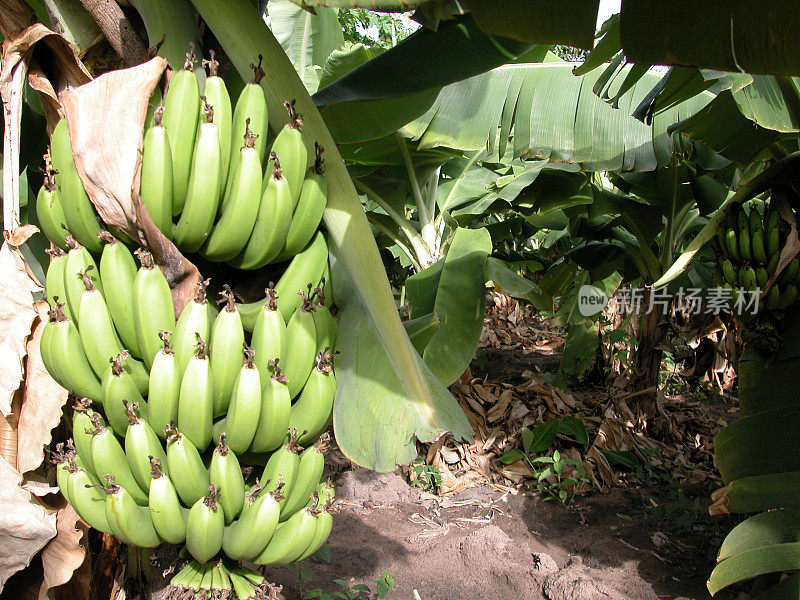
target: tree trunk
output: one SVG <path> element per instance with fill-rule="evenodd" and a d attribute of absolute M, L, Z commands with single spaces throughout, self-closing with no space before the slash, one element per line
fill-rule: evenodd
<path fill-rule="evenodd" d="M 663 351 L 659 347 L 663 341 L 666 332 L 665 321 L 665 316 L 658 305 L 649 310 L 650 300 L 650 290 L 645 290 L 642 306 L 643 314 L 638 318 L 635 334 L 636 340 L 628 373 L 630 388 L 633 392 L 643 392 L 631 399 L 629 406 L 641 423 L 645 423 L 656 414 L 656 402 L 661 362 L 663 357 Z"/>

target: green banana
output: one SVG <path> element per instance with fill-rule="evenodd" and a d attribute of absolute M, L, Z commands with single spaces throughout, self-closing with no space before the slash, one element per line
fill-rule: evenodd
<path fill-rule="evenodd" d="M 70 504 L 74 504 L 69 487 L 69 477 L 75 465 L 75 453 L 69 449 L 65 451 L 65 445 L 63 442 L 56 445 L 56 450 L 50 452 L 50 461 L 56 468 L 56 476 L 57 484 L 63 496 Z"/>
<path fill-rule="evenodd" d="M 250 600 L 257 597 L 257 593 L 254 585 L 242 576 L 233 571 L 230 575 L 232 585 L 236 598 L 240 600 Z"/>
<path fill-rule="evenodd" d="M 309 282 L 319 281 L 328 263 L 328 247 L 322 232 L 318 231 L 304 250 L 293 258 L 286 270 L 274 288 L 277 295 L 281 300 L 279 310 L 284 320 L 288 320 L 303 301 L 297 294 L 298 290 L 305 290 Z M 253 331 L 254 326 L 260 312 L 270 299 L 266 297 L 260 301 L 238 305 L 244 328 L 248 331 Z"/>
<path fill-rule="evenodd" d="M 206 121 L 201 125 L 192 160 L 190 177 L 184 206 L 179 220 L 174 229 L 175 244 L 182 250 L 194 253 L 200 249 L 211 231 L 218 210 L 220 198 L 220 158 L 219 133 L 217 125 L 214 121 L 214 110 L 206 103 L 204 110 Z"/>
<path fill-rule="evenodd" d="M 81 519 L 94 528 L 104 533 L 113 534 L 113 530 L 109 525 L 106 513 L 106 494 L 97 487 L 96 483 L 87 471 L 76 465 L 70 474 L 67 484 L 69 488 L 69 500 Z"/>
<path fill-rule="evenodd" d="M 95 374 L 85 353 L 79 332 L 72 321 L 67 318 L 64 313 L 64 305 L 56 300 L 56 303 L 49 312 L 50 317 L 42 333 L 42 339 L 46 348 L 42 355 L 45 366 L 52 377 L 63 387 L 81 397 L 88 398 L 98 403 L 102 403 L 103 396 L 100 380 Z"/>
<path fill-rule="evenodd" d="M 305 384 L 313 368 L 316 351 L 317 340 L 316 335 L 316 327 L 313 315 L 315 307 L 309 296 L 301 291 L 297 293 L 303 297 L 303 303 L 295 312 L 287 323 L 287 340 L 291 340 L 286 349 L 286 357 L 282 364 L 285 373 L 288 379 L 289 391 L 292 399 L 298 394 Z"/>
<path fill-rule="evenodd" d="M 136 414 L 138 407 L 136 402 L 129 402 L 127 406 L 127 413 L 129 425 L 125 438 L 125 451 L 131 471 L 140 487 L 149 494 L 150 487 L 152 480 L 152 470 L 151 459 L 156 459 L 166 466 L 166 455 L 160 440 L 150 425 Z"/>
<path fill-rule="evenodd" d="M 152 254 L 140 248 L 136 253 L 141 265 L 134 280 L 133 291 L 133 314 L 136 336 L 142 356 L 147 368 L 151 367 L 155 356 L 162 347 L 162 342 L 159 336 L 158 331 L 175 331 L 176 322 L 171 290 L 162 270 L 156 266 Z"/>
<path fill-rule="evenodd" d="M 77 173 L 73 158 L 68 126 L 66 119 L 61 118 L 57 123 L 53 131 L 50 142 L 50 153 L 52 168 L 56 174 L 65 175 L 72 172 Z"/>
<path fill-rule="evenodd" d="M 230 97 L 223 79 L 216 74 L 219 64 L 216 60 L 214 50 L 209 50 L 210 59 L 202 59 L 202 65 L 208 68 L 208 76 L 205 81 L 204 94 L 206 101 L 214 110 L 214 120 L 218 127 L 218 135 L 220 150 L 220 190 L 225 190 L 231 154 L 232 138 L 232 107 Z"/>
<path fill-rule="evenodd" d="M 292 407 L 289 420 L 289 426 L 296 428 L 299 433 L 298 444 L 305 446 L 316 441 L 326 428 L 331 418 L 334 398 L 336 393 L 336 382 L 333 372 L 331 361 L 332 356 L 326 348 L 317 355 L 316 364 L 298 399 Z"/>
<path fill-rule="evenodd" d="M 180 498 L 185 505 L 190 506 L 205 495 L 210 482 L 208 473 L 196 447 L 173 426 L 168 426 L 166 430 L 167 436 L 167 460 L 172 482 Z"/>
<path fill-rule="evenodd" d="M 763 230 L 759 229 L 751 234 L 751 249 L 754 262 L 759 265 L 763 265 L 767 264 L 766 252 L 765 247 Z"/>
<path fill-rule="evenodd" d="M 761 266 L 756 269 L 756 278 L 758 287 L 762 289 L 765 288 L 769 278 L 769 274 L 765 267 Z"/>
<path fill-rule="evenodd" d="M 209 471 L 209 475 L 212 485 L 216 486 L 218 493 L 217 499 L 224 514 L 225 523 L 229 524 L 239 515 L 243 507 L 245 494 L 244 481 L 240 465 L 235 453 L 225 443 L 226 434 L 222 433 L 219 438 L 219 442 L 212 455 Z"/>
<path fill-rule="evenodd" d="M 114 432 L 124 439 L 128 430 L 129 422 L 128 403 L 134 403 L 146 413 L 147 405 L 138 389 L 134 380 L 121 364 L 127 357 L 127 352 L 123 352 L 108 360 L 112 365 L 107 369 L 102 381 L 103 399 L 103 408 L 109 423 Z"/>
<path fill-rule="evenodd" d="M 144 125 L 144 130 L 146 131 L 155 125 L 155 113 L 158 108 L 159 107 L 163 106 L 163 94 L 160 85 L 156 85 L 156 86 L 148 101 L 148 105 Z"/>
<path fill-rule="evenodd" d="M 783 290 L 780 295 L 778 306 L 779 309 L 785 309 L 789 307 L 794 304 L 797 299 L 798 295 L 798 290 L 797 286 L 793 283 L 789 283 Z"/>
<path fill-rule="evenodd" d="M 100 227 L 92 202 L 87 195 L 77 171 L 73 157 L 66 119 L 61 119 L 54 130 L 51 140 L 51 153 L 52 165 L 57 175 L 55 181 L 66 225 L 70 232 L 78 242 L 93 252 L 98 253 L 103 249 L 97 237 Z"/>
<path fill-rule="evenodd" d="M 291 408 L 291 398 L 287 384 L 287 378 L 278 366 L 279 358 L 269 360 L 269 368 L 273 373 L 269 376 L 263 376 L 268 381 L 262 392 L 260 413 L 257 427 L 249 451 L 256 453 L 262 453 L 274 450 L 281 445 L 286 436 Z"/>
<path fill-rule="evenodd" d="M 741 262 L 742 258 L 739 249 L 739 242 L 735 229 L 730 228 L 725 231 L 725 238 L 728 257 L 733 261 L 737 262 Z"/>
<path fill-rule="evenodd" d="M 245 343 L 244 332 L 240 316 L 236 306 L 233 293 L 227 283 L 220 294 L 221 298 L 220 303 L 224 305 L 217 316 L 213 327 L 209 349 L 210 363 L 214 389 L 213 412 L 214 418 L 224 415 L 227 411 L 233 389 L 242 364 L 242 349 Z"/>
<path fill-rule="evenodd" d="M 795 256 L 783 270 L 779 276 L 779 281 L 782 286 L 785 286 L 794 280 L 800 269 L 800 257 Z"/>
<path fill-rule="evenodd" d="M 167 438 L 164 428 L 172 422 L 177 422 L 180 390 L 182 373 L 179 369 L 176 358 L 169 344 L 169 332 L 159 331 L 164 347 L 159 351 L 154 359 L 150 373 L 149 383 L 147 419 L 157 436 L 164 440 Z"/>
<path fill-rule="evenodd" d="M 328 347 L 333 352 L 338 326 L 337 322 L 326 305 L 326 297 L 321 287 L 314 288 L 316 310 L 312 313 L 314 318 L 317 344 L 316 349 L 317 354 Z M 325 278 L 323 277 L 321 284 L 324 286 Z"/>
<path fill-rule="evenodd" d="M 272 372 L 269 366 L 269 361 L 274 358 L 280 360 L 284 359 L 287 342 L 286 335 L 286 325 L 282 315 L 278 310 L 277 303 L 278 296 L 271 281 L 265 291 L 267 301 L 259 312 L 252 330 L 252 347 L 255 353 L 254 362 L 260 373 L 262 389 L 266 389 Z"/>
<path fill-rule="evenodd" d="M 101 256 L 99 267 L 100 279 L 103 284 L 104 297 L 115 327 L 124 346 L 130 351 L 133 356 L 141 357 L 134 325 L 132 297 L 134 281 L 137 273 L 137 267 L 133 256 L 127 247 L 106 231 L 101 231 L 99 235 L 100 239 L 105 242 Z"/>
<path fill-rule="evenodd" d="M 314 536 L 309 546 L 295 561 L 299 562 L 312 555 L 318 551 L 327 540 L 332 530 L 333 520 L 332 516 L 330 512 L 330 507 L 326 505 L 320 509 L 322 511 L 315 515 L 316 521 Z"/>
<path fill-rule="evenodd" d="M 95 414 L 90 417 L 95 428 L 88 432 L 94 436 L 91 443 L 91 458 L 97 474 L 101 479 L 106 476 L 113 475 L 119 483 L 131 496 L 137 503 L 143 506 L 147 506 L 148 498 L 146 492 L 139 486 L 129 466 L 125 452 L 113 432 L 101 423 L 99 416 Z"/>
<path fill-rule="evenodd" d="M 205 563 L 213 557 L 221 550 L 222 546 L 225 519 L 222 508 L 218 506 L 217 501 L 218 490 L 212 482 L 208 489 L 208 495 L 196 501 L 190 510 L 187 521 L 186 547 L 190 554 L 201 563 Z"/>
<path fill-rule="evenodd" d="M 128 544 L 140 547 L 151 548 L 158 546 L 162 541 L 157 534 L 150 515 L 149 509 L 145 506 L 137 505 L 133 496 L 123 487 L 116 483 L 116 478 L 112 475 L 105 475 L 108 486 L 103 488 L 107 495 L 105 502 L 105 511 L 109 525 L 114 532 L 121 534 L 120 539 Z"/>
<path fill-rule="evenodd" d="M 194 299 L 185 305 L 177 321 L 171 344 L 174 350 L 179 371 L 183 373 L 196 348 L 196 332 L 204 340 L 210 339 L 213 325 L 217 315 L 216 308 L 206 300 L 206 290 L 211 280 L 207 279 L 197 283 L 197 291 Z"/>
<path fill-rule="evenodd" d="M 73 406 L 72 429 L 73 439 L 78 455 L 82 460 L 84 467 L 92 476 L 97 477 L 97 473 L 91 458 L 91 443 L 93 436 L 86 431 L 94 428 L 90 415 L 96 414 L 91 408 L 91 402 L 86 398 L 77 398 Z M 101 424 L 104 424 L 101 417 L 98 416 Z"/>
<path fill-rule="evenodd" d="M 318 511 L 314 508 L 304 508 L 296 513 L 288 520 L 278 527 L 270 541 L 262 552 L 251 561 L 255 564 L 264 565 L 283 565 L 293 562 L 306 551 L 314 540 L 316 529 L 316 520 L 315 515 Z"/>
<path fill-rule="evenodd" d="M 247 270 L 257 269 L 270 263 L 277 257 L 283 246 L 290 226 L 293 207 L 290 188 L 287 180 L 282 174 L 281 162 L 275 156 L 275 166 L 261 199 L 252 232 L 243 251 L 228 263 L 235 267 Z"/>
<path fill-rule="evenodd" d="M 768 291 L 766 297 L 764 298 L 765 304 L 765 309 L 772 311 L 778 309 L 780 304 L 781 292 L 778 285 L 774 282 L 772 286 Z"/>
<path fill-rule="evenodd" d="M 231 586 L 231 582 L 227 568 L 224 565 L 222 560 L 219 560 L 213 570 L 209 598 L 227 598 L 230 594 L 232 590 Z"/>
<path fill-rule="evenodd" d="M 62 204 L 55 183 L 49 155 L 45 153 L 45 166 L 44 182 L 37 195 L 36 204 L 36 214 L 42 231 L 48 239 L 57 247 L 65 251 L 69 249 L 66 243 L 66 221 Z"/>
<path fill-rule="evenodd" d="M 271 154 L 278 154 L 285 166 L 284 176 L 288 181 L 291 194 L 291 206 L 293 212 L 298 201 L 308 165 L 308 151 L 305 145 L 301 128 L 303 123 L 300 115 L 295 112 L 295 100 L 283 102 L 289 114 L 289 121 L 277 135 L 271 148 Z"/>
<path fill-rule="evenodd" d="M 51 307 L 55 304 L 55 297 L 66 299 L 64 283 L 64 275 L 66 264 L 66 253 L 58 247 L 44 250 L 50 258 L 50 261 L 47 270 L 45 284 L 46 298 Z M 68 308 L 65 306 L 66 314 L 68 318 L 72 318 Z"/>
<path fill-rule="evenodd" d="M 273 453 L 268 460 L 260 479 L 266 492 L 271 492 L 277 489 L 280 483 L 284 484 L 282 492 L 285 498 L 279 502 L 282 511 L 287 498 L 291 495 L 299 467 L 299 457 L 298 452 L 301 448 L 296 444 L 297 431 L 289 429 L 289 441 Z"/>
<path fill-rule="evenodd" d="M 195 356 L 191 358 L 182 376 L 179 396 L 178 411 L 178 427 L 186 438 L 201 452 L 205 450 L 212 440 L 213 407 L 214 399 L 214 384 L 210 362 L 206 353 L 206 344 L 196 332 L 197 344 L 197 350 Z"/>
<path fill-rule="evenodd" d="M 775 273 L 779 262 L 780 257 L 779 253 L 776 253 L 771 256 L 767 266 L 767 270 L 769 273 L 771 275 Z"/>
<path fill-rule="evenodd" d="M 261 65 L 262 58 L 260 54 L 258 65 L 251 65 L 254 71 L 254 79 L 246 85 L 240 94 L 235 107 L 232 120 L 232 130 L 230 152 L 231 160 L 229 166 L 227 181 L 222 207 L 223 211 L 227 208 L 226 200 L 231 198 L 230 191 L 235 173 L 238 168 L 239 152 L 239 141 L 249 127 L 252 131 L 255 138 L 254 147 L 258 156 L 259 165 L 262 164 L 266 148 L 266 141 L 269 129 L 268 116 L 268 111 L 265 94 L 260 82 L 264 75 Z"/>
<path fill-rule="evenodd" d="M 149 487 L 149 500 L 148 505 L 153 524 L 160 538 L 171 544 L 179 544 L 184 542 L 186 537 L 186 520 L 188 516 L 188 511 L 182 507 L 174 486 L 169 478 L 162 469 L 163 461 L 150 456 L 152 480 Z"/>
<path fill-rule="evenodd" d="M 745 220 L 744 227 L 739 229 L 739 250 L 743 260 L 749 263 L 753 261 L 753 256 L 751 246 L 751 241 L 749 227 L 749 225 Z M 744 210 L 740 214 L 745 215 Z"/>
<path fill-rule="evenodd" d="M 767 255 L 772 256 L 780 253 L 781 241 L 779 222 L 775 219 L 776 222 L 774 226 L 771 226 L 765 229 L 767 237 L 766 238 L 766 251 Z M 777 212 L 773 212 L 770 216 L 775 215 L 779 216 Z M 770 225 L 774 219 L 770 217 Z"/>
<path fill-rule="evenodd" d="M 223 544 L 222 549 L 227 556 L 234 560 L 251 560 L 261 552 L 269 542 L 278 524 L 280 512 L 278 501 L 283 498 L 280 485 L 271 493 L 262 493 L 263 489 L 258 481 L 255 486 L 249 491 L 245 500 L 244 508 L 240 517 L 226 526 L 223 535 Z"/>
<path fill-rule="evenodd" d="M 238 152 L 237 168 L 231 174 L 232 179 L 227 197 L 223 201 L 222 216 L 213 229 L 200 252 L 206 258 L 213 261 L 224 261 L 232 259 L 244 249 L 251 234 L 254 224 L 252 215 L 258 211 L 260 201 L 262 181 L 261 161 L 254 146 L 256 139 L 249 128 L 249 120 L 244 139 L 244 145 Z"/>
<path fill-rule="evenodd" d="M 754 290 L 757 285 L 757 280 L 755 272 L 752 268 L 753 267 L 745 266 L 739 269 L 739 286 L 747 290 Z"/>
<path fill-rule="evenodd" d="M 186 56 L 186 61 L 182 70 L 172 72 L 164 101 L 163 124 L 166 130 L 172 155 L 173 191 L 172 215 L 176 216 L 182 213 L 186 200 L 201 104 L 200 99 L 199 85 L 193 69 L 195 60 L 192 45 Z"/>
<path fill-rule="evenodd" d="M 316 160 L 303 181 L 298 201 L 293 213 L 290 226 L 280 258 L 286 258 L 296 255 L 306 246 L 319 226 L 327 201 L 327 180 L 324 175 L 324 169 L 322 156 L 323 148 L 315 143 Z"/>
<path fill-rule="evenodd" d="M 251 445 L 258 426 L 261 412 L 262 394 L 261 378 L 253 360 L 253 349 L 245 345 L 244 354 L 244 363 L 239 372 L 231 396 L 231 401 L 225 419 L 224 429 L 227 433 L 227 444 L 237 455 L 246 452 Z"/>
<path fill-rule="evenodd" d="M 116 331 L 103 295 L 94 285 L 90 277 L 85 273 L 80 273 L 84 283 L 85 290 L 81 298 L 78 313 L 78 329 L 83 346 L 90 364 L 98 377 L 104 379 L 107 371 L 109 362 L 120 354 L 125 354 L 120 360 L 122 365 L 133 380 L 140 394 L 146 393 L 149 385 L 149 376 L 142 363 L 131 357 L 129 353 L 125 350 L 117 336 Z"/>
<path fill-rule="evenodd" d="M 144 138 L 142 154 L 142 161 L 139 194 L 153 221 L 160 231 L 168 238 L 172 239 L 174 227 L 172 219 L 173 211 L 173 196 L 174 192 L 172 154 L 167 128 L 161 123 L 165 109 L 163 105 L 155 109 L 153 126 L 147 129 Z"/>
<path fill-rule="evenodd" d="M 64 271 L 64 281 L 65 299 L 70 317 L 78 324 L 77 317 L 81 298 L 85 287 L 79 273 L 83 272 L 88 273 L 95 287 L 103 293 L 103 289 L 97 265 L 88 250 L 77 242 L 71 235 L 67 234 L 66 241 L 70 249 L 67 254 Z"/>
<path fill-rule="evenodd" d="M 285 521 L 299 510 L 307 505 L 312 493 L 317 489 L 324 470 L 324 452 L 329 446 L 330 437 L 326 434 L 319 438 L 317 442 L 303 451 L 300 455 L 298 469 L 295 482 L 285 503 L 281 508 L 280 521 Z"/>

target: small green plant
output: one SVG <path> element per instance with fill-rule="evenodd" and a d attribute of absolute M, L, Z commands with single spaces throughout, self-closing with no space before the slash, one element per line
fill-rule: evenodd
<path fill-rule="evenodd" d="M 421 488 L 425 491 L 433 491 L 439 488 L 442 482 L 442 478 L 441 471 L 436 467 L 425 463 L 423 458 L 419 457 L 412 462 L 412 470 L 418 477 L 414 480 L 413 485 Z"/>
<path fill-rule="evenodd" d="M 360 584 L 352 585 L 344 579 L 335 579 L 334 581 L 341 589 L 330 592 L 326 592 L 320 588 L 314 589 L 307 591 L 302 594 L 302 600 L 382 600 L 395 586 L 395 582 L 393 577 L 388 571 L 384 570 L 381 576 L 374 579 L 375 589 L 365 584 Z"/>
<path fill-rule="evenodd" d="M 557 499 L 566 507 L 570 506 L 574 499 L 574 490 L 579 483 L 591 483 L 581 461 L 573 458 L 564 458 L 558 450 L 554 449 L 552 454 L 545 454 L 555 442 L 559 434 L 580 444 L 585 452 L 589 446 L 589 436 L 582 422 L 576 417 L 568 416 L 560 419 L 553 419 L 539 425 L 532 430 L 524 427 L 520 430 L 522 449 L 513 449 L 505 452 L 500 459 L 503 463 L 508 464 L 523 460 L 533 471 L 535 481 L 529 485 L 535 488 L 545 496 L 545 500 Z M 573 470 L 564 468 L 572 466 L 576 474 L 570 477 L 565 476 Z"/>

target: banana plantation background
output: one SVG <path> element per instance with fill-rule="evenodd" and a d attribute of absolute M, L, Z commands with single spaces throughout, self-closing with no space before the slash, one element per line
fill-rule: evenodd
<path fill-rule="evenodd" d="M 0 586 L 3 598 L 149 598 L 151 583 L 183 559 L 128 550 L 113 537 L 90 529 L 61 497 L 49 455 L 69 437 L 67 392 L 50 377 L 38 349 L 49 307 L 44 288 L 50 258 L 35 204 L 45 181 L 42 158 L 59 117 L 68 117 L 75 155 L 88 157 L 80 175 L 102 221 L 154 249 L 180 307 L 194 297 L 196 266 L 177 250 L 160 250 L 130 193 L 138 184 L 142 128 L 151 94 L 165 66 L 180 72 L 191 43 L 198 58 L 213 50 L 232 99 L 241 94 L 260 59 L 270 128 L 278 133 L 287 121 L 283 101 L 294 100 L 307 138 L 323 145 L 328 196 L 321 224 L 326 233 L 338 333 L 334 366 L 337 387 L 330 426 L 339 460 L 325 472 L 398 472 L 439 509 L 463 489 L 481 486 L 551 499 L 565 531 L 582 528 L 591 499 L 656 480 L 680 500 L 692 477 L 666 478 L 669 447 L 678 446 L 682 472 L 706 471 L 698 513 L 714 515 L 717 537 L 706 539 L 707 597 L 796 598 L 800 595 L 800 457 L 798 453 L 800 318 L 797 307 L 800 97 L 800 14 L 793 3 L 624 0 L 599 24 L 600 1 L 548 1 L 350 0 L 188 1 L 0 0 L 0 30 L 4 38 L 0 84 L 4 108 L 2 294 L 0 316 Z M 691 310 L 691 304 L 667 303 L 668 309 L 626 313 L 623 296 L 635 289 L 646 307 L 695 289 L 695 300 L 708 303 L 718 289 L 754 288 L 757 276 L 762 311 L 754 317 Z M 243 303 L 261 300 L 272 270 L 237 274 L 232 290 Z M 601 597 L 602 585 L 576 596 L 559 595 L 556 572 L 528 598 Z M 425 581 L 405 581 L 426 598 L 471 597 L 473 582 L 424 594 Z M 340 598 L 384 597 L 395 584 L 388 576 L 374 593 L 341 585 Z M 587 285 L 604 296 L 605 309 L 588 315 L 581 308 Z M 302 588 L 314 574 L 297 569 L 297 598 L 331 597 Z M 670 521 L 676 516 L 653 501 L 640 518 Z M 112 175 L 91 174 L 92 160 L 111 155 Z M 625 503 L 606 512 L 602 527 L 616 531 Z M 334 571 L 336 545 L 318 566 L 345 580 L 351 573 Z M 666 556 L 672 542 L 654 538 L 642 543 Z M 546 354 L 552 359 L 547 369 L 519 357 Z M 498 348 L 511 349 L 498 369 L 490 364 Z M 94 79 L 103 93 L 73 94 Z M 192 67 L 201 83 L 208 75 L 199 60 Z M 388 475 L 375 475 L 373 491 L 385 487 Z M 763 260 L 750 247 L 758 230 Z M 688 524 L 684 537 L 707 535 Z M 506 597 L 500 588 L 480 597 Z"/>

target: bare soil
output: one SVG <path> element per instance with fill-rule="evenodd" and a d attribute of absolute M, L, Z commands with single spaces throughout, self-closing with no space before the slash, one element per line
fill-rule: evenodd
<path fill-rule="evenodd" d="M 548 600 L 709 599 L 705 584 L 719 539 L 711 539 L 713 530 L 725 531 L 731 524 L 719 526 L 703 513 L 706 506 L 694 506 L 690 499 L 698 490 L 682 490 L 684 497 L 670 501 L 677 493 L 666 488 L 647 490 L 614 489 L 607 494 L 584 497 L 568 509 L 534 494 L 498 492 L 487 486 L 471 488 L 447 498 L 437 498 L 411 487 L 397 474 L 378 474 L 359 468 L 340 477 L 340 508 L 328 546 L 333 557 L 328 564 L 312 557 L 306 564 L 315 575 L 300 587 L 297 568 L 277 568 L 266 571 L 269 580 L 283 585 L 286 598 L 300 598 L 310 589 L 338 590 L 333 580 L 338 578 L 368 584 L 385 570 L 393 575 L 397 586 L 386 598 L 410 600 L 415 588 L 423 600 Z"/>

